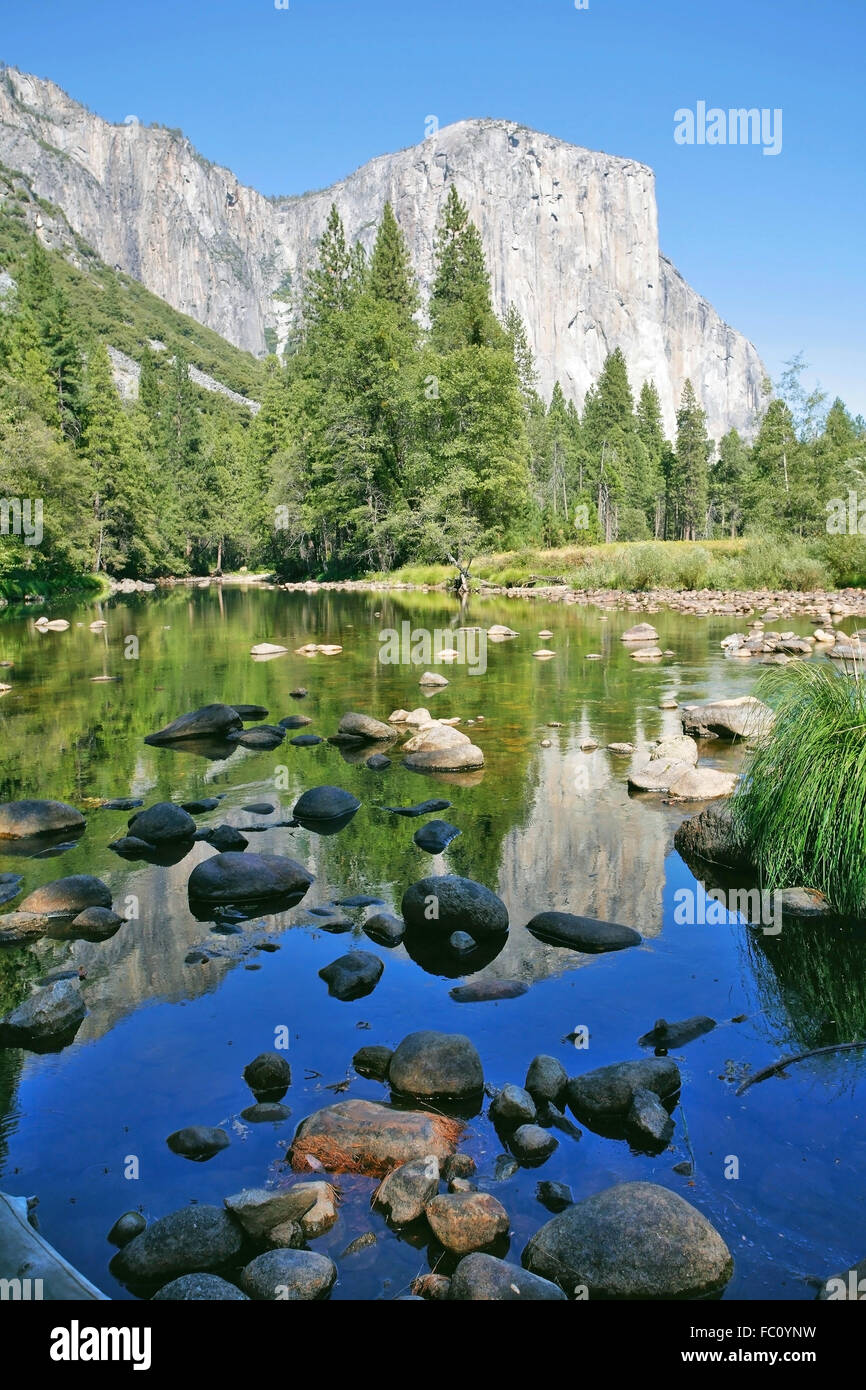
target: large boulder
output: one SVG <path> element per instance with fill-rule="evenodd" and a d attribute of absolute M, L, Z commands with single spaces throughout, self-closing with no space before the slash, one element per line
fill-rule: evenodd
<path fill-rule="evenodd" d="M 326 827 L 330 824 L 343 826 L 350 819 L 360 807 L 361 803 L 354 795 L 342 788 L 330 785 L 322 785 L 310 789 L 303 793 L 293 807 L 293 816 L 302 825 L 308 828 Z"/>
<path fill-rule="evenodd" d="M 62 979 L 36 991 L 0 1020 L 0 1046 L 22 1047 L 34 1051 L 48 1051 L 61 1047 L 72 1039 L 86 1016 L 87 1011 L 76 979 Z"/>
<path fill-rule="evenodd" d="M 674 834 L 674 846 L 685 861 L 701 860 L 728 868 L 749 870 L 753 868 L 750 854 L 739 838 L 733 826 L 730 806 L 711 807 L 683 822 Z"/>
<path fill-rule="evenodd" d="M 470 742 L 465 744 L 461 744 L 412 753 L 406 756 L 403 764 L 406 769 L 421 772 L 455 772 L 479 770 L 484 767 L 484 756 L 480 748 Z"/>
<path fill-rule="evenodd" d="M 306 1172 L 312 1167 L 323 1167 L 326 1171 L 354 1173 L 382 1177 L 394 1167 L 414 1159 L 433 1155 L 442 1163 L 455 1149 L 462 1127 L 460 1123 L 448 1117 L 424 1112 L 398 1110 L 385 1105 L 357 1099 L 342 1102 L 315 1112 L 298 1126 L 292 1142 L 291 1161 L 295 1171 Z"/>
<path fill-rule="evenodd" d="M 555 1283 L 537 1276 L 515 1265 L 483 1252 L 474 1252 L 461 1258 L 452 1276 L 448 1296 L 452 1301 L 567 1301 L 566 1295 Z"/>
<path fill-rule="evenodd" d="M 19 911 L 43 914 L 49 917 L 73 916 L 90 907 L 110 908 L 112 903 L 111 892 L 105 883 L 92 875 L 74 875 L 47 883 L 31 892 L 19 905 Z"/>
<path fill-rule="evenodd" d="M 642 622 L 630 628 L 623 633 L 621 639 L 625 643 L 629 644 L 654 643 L 658 641 L 658 632 L 650 623 Z"/>
<path fill-rule="evenodd" d="M 318 1183 L 301 1183 L 290 1187 L 275 1189 L 256 1188 L 243 1190 L 224 1199 L 225 1207 L 248 1235 L 255 1239 L 264 1238 L 276 1227 L 301 1219 L 316 1204 Z"/>
<path fill-rule="evenodd" d="M 178 717 L 162 729 L 145 737 L 144 742 L 151 745 L 161 745 L 188 739 L 223 737 L 242 728 L 242 719 L 236 708 L 218 703 L 214 703 Z"/>
<path fill-rule="evenodd" d="M 625 1117 L 630 1109 L 636 1092 L 640 1090 L 651 1091 L 661 1099 L 673 1098 L 678 1092 L 681 1084 L 679 1070 L 675 1062 L 666 1057 L 641 1059 L 601 1067 L 571 1079 L 566 1086 L 567 1102 L 577 1118 L 592 1122 Z"/>
<path fill-rule="evenodd" d="M 390 725 L 363 713 L 348 712 L 342 716 L 338 728 L 339 733 L 354 735 L 370 741 L 383 742 L 392 742 L 396 736 L 396 732 Z"/>
<path fill-rule="evenodd" d="M 312 875 L 299 863 L 287 857 L 267 854 L 263 855 L 239 852 L 227 852 L 217 854 L 197 865 L 190 876 L 188 890 L 190 899 L 210 903 L 232 903 L 255 902 L 281 898 L 300 900 L 314 880 Z"/>
<path fill-rule="evenodd" d="M 489 889 L 473 880 L 454 875 L 428 876 L 408 887 L 402 899 L 401 912 L 409 927 L 432 933 L 447 939 L 456 931 L 465 931 L 476 941 L 505 934 L 509 925 L 508 911 L 500 898 Z"/>
<path fill-rule="evenodd" d="M 484 1081 L 482 1062 L 474 1044 L 464 1034 L 449 1034 L 428 1030 L 422 1030 L 407 1035 L 397 1047 L 390 1062 L 388 1077 L 392 1089 L 399 1094 L 419 1098 L 458 1099 L 478 1094 L 483 1089 Z"/>
<path fill-rule="evenodd" d="M 470 744 L 470 738 L 451 724 L 432 721 L 422 727 L 402 745 L 402 750 L 407 753 L 416 753 L 432 751 Z"/>
<path fill-rule="evenodd" d="M 193 818 L 178 805 L 171 802 L 159 802 L 131 817 L 127 823 L 132 836 L 154 846 L 174 841 L 181 841 L 194 838 L 196 830 L 196 824 Z"/>
<path fill-rule="evenodd" d="M 753 696 L 743 696 L 738 698 L 715 701 L 707 704 L 683 706 L 682 714 L 683 733 L 699 738 L 719 737 L 729 740 L 762 736 L 772 728 L 774 713 L 765 703 Z"/>
<path fill-rule="evenodd" d="M 538 914 L 527 923 L 527 930 L 542 940 L 588 953 L 597 953 L 618 950 L 641 944 L 642 937 L 636 930 L 622 924 L 612 923 L 565 912 L 547 911 Z"/>
<path fill-rule="evenodd" d="M 125 1283 L 146 1283 L 185 1273 L 206 1272 L 228 1264 L 240 1253 L 243 1239 L 241 1229 L 222 1208 L 201 1203 L 175 1211 L 157 1220 L 122 1249 L 112 1262 L 112 1271 Z"/>
<path fill-rule="evenodd" d="M 0 803 L 0 839 L 21 839 L 66 833 L 80 834 L 86 824 L 84 816 L 74 808 L 61 801 L 27 799 L 18 801 Z"/>
<path fill-rule="evenodd" d="M 693 1298 L 721 1290 L 730 1278 L 733 1266 L 731 1254 L 721 1235 L 699 1211 L 673 1192 L 650 1182 L 631 1182 L 615 1185 L 571 1206 L 543 1226 L 529 1241 L 522 1255 L 523 1266 L 539 1276 L 557 1282 L 569 1293 L 584 1289 L 590 1298 L 621 1299 L 668 1299 Z"/>

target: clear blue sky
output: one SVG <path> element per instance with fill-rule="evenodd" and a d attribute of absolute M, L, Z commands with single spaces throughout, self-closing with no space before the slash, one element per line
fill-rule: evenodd
<path fill-rule="evenodd" d="M 784 361 L 803 348 L 814 380 L 866 415 L 866 202 L 864 168 L 866 3 L 862 0 L 593 0 L 581 11 L 570 0 L 290 0 L 286 11 L 267 0 L 58 0 L 14 5 L 7 0 L 0 30 L 0 60 L 56 81 L 76 98 L 113 122 L 130 115 L 182 129 L 202 152 L 265 193 L 293 193 L 328 185 L 375 155 L 422 140 L 426 115 L 435 114 L 441 125 L 472 116 L 503 116 L 582 145 L 646 162 L 656 170 L 662 249 L 728 321 L 755 341 L 775 379 Z M 679 146 L 673 139 L 674 111 L 701 101 L 710 106 L 783 108 L 783 146 L 779 156 L 765 156 L 759 147 Z"/>

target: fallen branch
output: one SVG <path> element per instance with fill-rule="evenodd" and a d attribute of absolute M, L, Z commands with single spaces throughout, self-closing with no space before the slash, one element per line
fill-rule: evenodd
<path fill-rule="evenodd" d="M 741 1095 L 753 1085 L 781 1072 L 791 1065 L 813 1057 L 839 1052 L 866 1048 L 866 1040 L 825 1046 L 780 1059 L 764 1068 L 742 1082 L 735 1092 L 737 1096 Z"/>

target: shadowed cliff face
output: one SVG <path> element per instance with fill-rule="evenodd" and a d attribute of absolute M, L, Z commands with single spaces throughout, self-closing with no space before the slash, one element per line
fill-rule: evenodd
<path fill-rule="evenodd" d="M 291 325 L 290 299 L 296 297 L 332 201 L 337 204 L 350 237 L 370 248 L 385 201 L 392 201 L 425 295 L 431 283 L 435 227 L 452 180 L 481 230 L 498 311 L 513 301 L 526 322 L 545 395 L 557 380 L 579 405 L 610 351 L 619 346 L 626 356 L 634 390 L 651 377 L 658 388 L 669 434 L 684 379 L 691 377 L 715 438 L 731 427 L 752 434 L 765 370 L 752 343 L 726 325 L 659 251 L 654 175 L 644 164 L 587 150 L 503 120 L 468 120 L 443 129 L 412 148 L 374 159 L 331 188 L 295 198 L 269 199 L 239 184 L 231 171 L 209 163 L 179 133 L 133 124 L 112 126 L 77 104 L 51 83 L 9 69 L 0 79 L 0 161 L 30 176 L 39 195 L 61 206 L 72 227 L 109 263 L 123 269 L 174 306 L 256 354 L 285 340 Z"/>

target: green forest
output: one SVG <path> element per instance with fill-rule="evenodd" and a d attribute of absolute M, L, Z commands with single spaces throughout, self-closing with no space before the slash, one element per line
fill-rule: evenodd
<path fill-rule="evenodd" d="M 427 327 L 420 325 L 420 293 L 393 209 L 386 204 L 370 256 L 349 243 L 335 206 L 293 310 L 296 329 L 284 354 L 259 362 L 173 310 L 78 243 L 75 255 L 47 249 L 29 228 L 33 197 L 20 177 L 0 170 L 0 267 L 9 283 L 0 295 L 0 497 L 43 500 L 43 536 L 33 545 L 5 519 L 0 556 L 0 592 L 10 597 L 75 586 L 91 575 L 145 578 L 268 569 L 284 579 L 337 578 L 489 553 L 623 542 L 688 541 L 775 536 L 812 546 L 819 577 L 851 571 L 851 540 L 828 537 L 828 502 L 858 490 L 866 463 L 866 423 L 803 384 L 804 362 L 794 358 L 775 391 L 767 382 L 764 412 L 751 447 L 734 430 L 712 441 L 692 383 L 684 385 L 673 439 L 666 439 L 654 382 L 634 382 L 621 351 L 611 352 L 580 413 L 557 384 L 548 403 L 542 399 L 524 324 L 512 306 L 501 321 L 495 312 L 481 238 L 452 184 L 438 231 Z M 124 402 L 115 387 L 108 348 L 124 352 L 141 365 L 137 399 Z M 190 363 L 262 406 L 258 412 L 189 380 Z"/>

